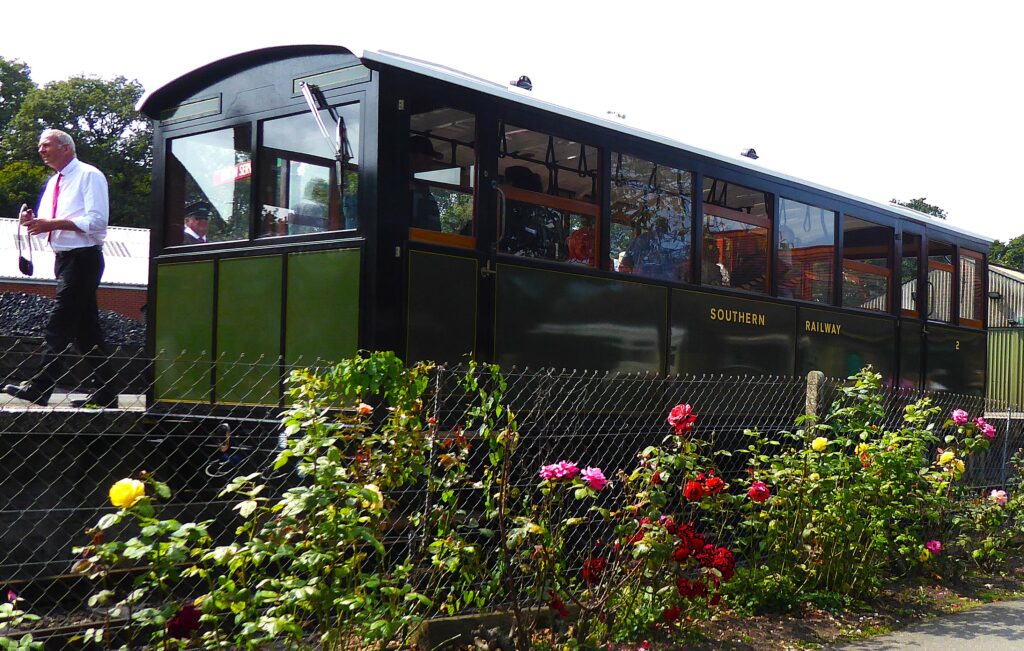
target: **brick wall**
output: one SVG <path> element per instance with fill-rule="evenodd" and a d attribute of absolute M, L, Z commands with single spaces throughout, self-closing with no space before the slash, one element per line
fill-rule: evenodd
<path fill-rule="evenodd" d="M 112 311 L 139 322 L 143 320 L 142 308 L 146 304 L 147 292 L 145 287 L 107 287 L 101 286 L 97 293 L 97 299 L 100 310 Z M 28 293 L 53 298 L 55 294 L 55 282 L 33 282 L 29 283 L 13 281 L 0 281 L 0 292 L 17 292 Z"/>

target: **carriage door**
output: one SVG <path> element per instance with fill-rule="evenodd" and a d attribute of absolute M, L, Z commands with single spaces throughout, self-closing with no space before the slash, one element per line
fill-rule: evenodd
<path fill-rule="evenodd" d="M 464 362 L 487 348 L 480 341 L 487 333 L 478 319 L 488 300 L 482 294 L 485 264 L 478 251 L 482 236 L 478 228 L 481 199 L 477 144 L 477 120 L 474 114 L 436 103 L 435 99 L 408 99 L 407 155 L 402 188 L 406 193 L 409 219 L 408 240 L 406 342 L 407 359 L 455 363 Z"/>

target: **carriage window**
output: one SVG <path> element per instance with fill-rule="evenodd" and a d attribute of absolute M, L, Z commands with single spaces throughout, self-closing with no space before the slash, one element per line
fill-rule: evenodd
<path fill-rule="evenodd" d="M 251 144 L 251 127 L 247 124 L 215 131 L 173 139 L 168 142 L 166 182 L 166 245 L 205 243 L 248 238 L 250 225 L 250 193 L 252 169 Z"/>
<path fill-rule="evenodd" d="M 982 254 L 961 248 L 960 255 L 960 324 L 979 328 L 983 327 L 983 313 L 984 301 L 986 297 L 983 277 L 984 269 Z"/>
<path fill-rule="evenodd" d="M 506 124 L 500 130 L 499 171 L 502 192 L 505 198 L 504 220 L 499 225 L 499 250 L 504 253 L 591 265 L 597 263 L 596 238 L 599 209 L 597 186 L 598 153 L 595 147 L 547 134 L 536 132 Z"/>
<path fill-rule="evenodd" d="M 358 207 L 357 202 L 359 145 L 359 104 L 349 104 L 334 108 L 344 121 L 349 158 L 344 167 L 344 177 L 340 177 L 342 165 L 336 160 L 334 147 L 323 136 L 311 114 L 303 113 L 262 122 L 262 138 L 259 159 L 260 173 L 260 237 L 301 234 L 355 228 L 358 224 Z"/>
<path fill-rule="evenodd" d="M 692 173 L 622 154 L 612 153 L 612 160 L 610 257 L 614 269 L 621 273 L 632 273 L 657 279 L 691 281 L 691 237 Z"/>
<path fill-rule="evenodd" d="M 408 153 L 411 195 L 411 226 L 416 229 L 463 236 L 474 236 L 474 191 L 476 160 L 475 141 L 475 119 L 473 115 L 445 107 L 411 115 Z M 426 234 L 413 231 L 412 236 L 419 239 L 429 239 Z M 474 240 L 466 239 L 462 244 L 472 246 Z M 448 243 L 459 244 L 459 240 L 452 240 Z"/>
<path fill-rule="evenodd" d="M 843 306 L 848 307 L 885 312 L 890 310 L 890 288 L 892 250 L 894 237 L 893 228 L 878 225 L 850 216 L 845 216 L 843 220 L 843 255 L 842 282 Z"/>
<path fill-rule="evenodd" d="M 952 293 L 954 269 L 953 264 L 953 248 L 951 244 L 939 241 L 929 240 L 928 245 L 928 270 L 927 281 L 928 303 L 928 318 L 935 321 L 950 322 L 952 317 Z"/>
<path fill-rule="evenodd" d="M 773 209 L 771 194 L 718 179 L 705 177 L 703 191 L 703 216 L 704 232 L 702 282 L 707 285 L 724 286 L 767 294 L 769 284 L 769 231 Z"/>
<path fill-rule="evenodd" d="M 903 232 L 903 248 L 901 266 L 901 312 L 904 317 L 920 318 L 918 275 L 922 236 Z"/>
<path fill-rule="evenodd" d="M 786 199 L 781 199 L 778 244 L 778 296 L 829 304 L 833 302 L 832 296 L 835 242 L 835 212 Z"/>

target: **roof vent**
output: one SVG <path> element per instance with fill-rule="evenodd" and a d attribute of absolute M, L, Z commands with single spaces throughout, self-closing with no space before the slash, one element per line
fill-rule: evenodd
<path fill-rule="evenodd" d="M 531 81 L 529 77 L 525 75 L 520 76 L 518 80 L 510 82 L 511 86 L 517 87 L 527 91 L 532 91 L 533 86 Z"/>

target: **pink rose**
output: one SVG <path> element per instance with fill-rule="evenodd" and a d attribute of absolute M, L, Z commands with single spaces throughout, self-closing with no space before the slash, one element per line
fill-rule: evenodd
<path fill-rule="evenodd" d="M 598 491 L 602 490 L 607 484 L 607 480 L 600 468 L 586 467 L 581 474 L 582 481 L 592 489 Z"/>
<path fill-rule="evenodd" d="M 967 423 L 969 419 L 969 414 L 964 410 L 960 409 L 956 409 L 951 412 L 951 418 L 955 424 L 959 425 L 963 425 Z"/>
<path fill-rule="evenodd" d="M 926 549 L 933 554 L 940 554 L 942 550 L 942 543 L 939 541 L 934 539 L 929 541 L 925 544 Z"/>
<path fill-rule="evenodd" d="M 989 499 L 999 505 L 1006 505 L 1008 501 L 1008 497 L 1005 490 L 992 490 L 989 496 Z"/>
<path fill-rule="evenodd" d="M 688 404 L 677 404 L 671 411 L 667 419 L 668 424 L 674 428 L 675 434 L 680 435 L 688 433 L 693 427 L 696 421 L 696 416 L 692 411 L 692 407 Z"/>
<path fill-rule="evenodd" d="M 751 486 L 748 492 L 748 495 L 752 501 L 760 503 L 766 501 L 771 495 L 770 490 L 764 482 L 760 481 L 754 481 Z"/>
<path fill-rule="evenodd" d="M 975 424 L 978 428 L 981 434 L 987 437 L 990 441 L 994 439 L 996 435 L 996 428 L 990 424 L 986 423 L 982 417 L 975 418 Z"/>
<path fill-rule="evenodd" d="M 579 470 L 575 463 L 563 460 L 557 463 L 543 466 L 539 472 L 539 476 L 544 480 L 553 481 L 571 480 L 579 474 Z"/>

